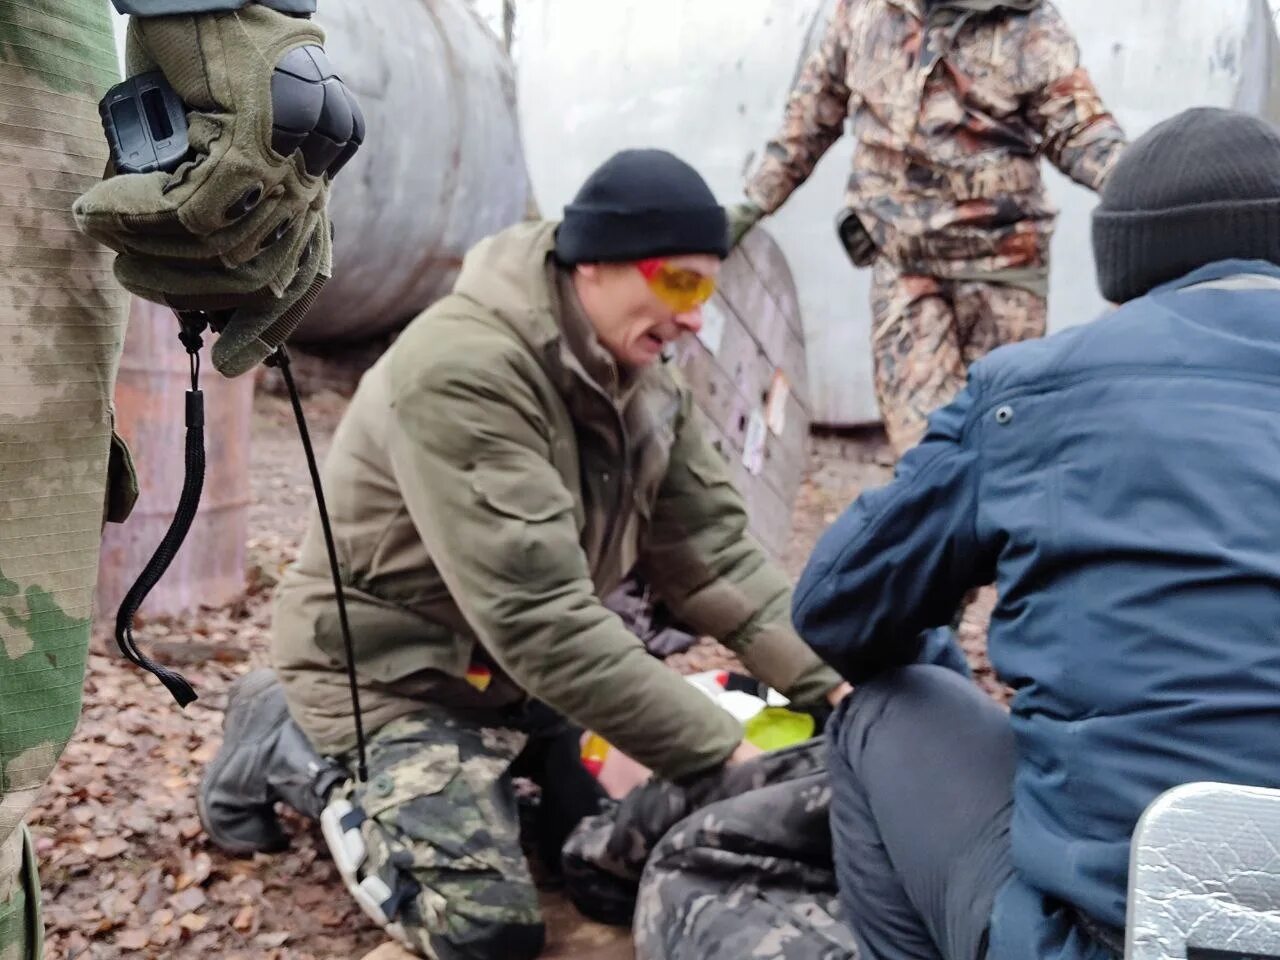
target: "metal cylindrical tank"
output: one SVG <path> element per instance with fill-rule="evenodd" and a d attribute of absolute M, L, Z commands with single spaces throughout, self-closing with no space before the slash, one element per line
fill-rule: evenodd
<path fill-rule="evenodd" d="M 134 298 L 114 397 L 116 428 L 132 450 L 141 491 L 131 516 L 124 525 L 108 524 L 104 532 L 96 601 L 97 616 L 111 622 L 122 600 L 167 531 L 183 486 L 185 438 L 185 393 L 190 387 L 189 362 L 177 336 L 179 327 L 172 310 Z M 205 337 L 200 382 L 205 398 L 206 475 L 199 510 L 183 545 L 168 570 L 140 609 L 146 615 L 176 615 L 230 602 L 244 591 L 248 509 L 250 501 L 249 454 L 254 378 L 248 375 L 230 381 L 214 371 L 208 356 L 211 338 Z"/>
<path fill-rule="evenodd" d="M 515 108 L 515 92 L 509 58 L 501 42 L 465 0 L 323 0 L 315 17 L 326 32 L 326 50 L 358 97 L 368 124 L 366 144 L 335 181 L 330 201 L 335 230 L 335 273 L 295 338 L 299 342 L 359 340 L 391 332 L 450 289 L 464 254 L 476 241 L 522 218 L 529 189 Z"/>
<path fill-rule="evenodd" d="M 807 467 L 810 406 L 804 334 L 795 284 L 783 253 L 766 229 L 758 228 L 749 233 L 723 264 L 718 291 L 703 309 L 704 324 L 697 337 L 686 337 L 677 344 L 675 361 L 692 388 L 705 435 L 726 460 L 731 478 L 746 502 L 751 533 L 777 561 L 784 562 L 792 529 L 792 509 Z"/>
<path fill-rule="evenodd" d="M 723 202 L 741 200 L 744 177 L 781 123 L 789 89 L 835 3 L 828 0 L 519 0 L 513 51 L 520 94 L 520 118 L 536 202 L 554 217 L 591 169 L 619 148 L 638 146 L 667 148 L 687 159 L 706 177 Z M 1272 115 L 1279 109 L 1272 0 L 1128 0 L 1054 0 L 1079 40 L 1082 61 L 1108 104 L 1132 137 L 1183 107 L 1200 104 L 1231 106 Z M 869 271 L 853 269 L 836 239 L 833 221 L 842 198 L 854 145 L 847 136 L 833 146 L 808 181 L 767 224 L 787 256 L 797 284 L 808 342 L 814 420 L 826 424 L 853 424 L 878 420 L 871 375 Z M 1088 220 L 1096 198 L 1045 165 L 1051 198 L 1062 211 L 1054 241 L 1049 322 L 1052 330 L 1090 320 L 1104 308 L 1095 284 Z"/>

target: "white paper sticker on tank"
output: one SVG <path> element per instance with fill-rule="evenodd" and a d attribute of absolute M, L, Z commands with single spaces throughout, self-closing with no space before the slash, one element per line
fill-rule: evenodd
<path fill-rule="evenodd" d="M 699 339 L 713 356 L 718 354 L 722 340 L 726 322 L 726 317 L 721 309 L 713 299 L 707 302 L 702 309 L 702 326 L 697 335 Z"/>
<path fill-rule="evenodd" d="M 790 395 L 790 385 L 784 372 L 779 369 L 775 371 L 766 402 L 765 421 L 771 433 L 776 436 L 781 436 L 785 429 L 787 401 Z"/>
<path fill-rule="evenodd" d="M 764 416 L 759 410 L 754 410 L 750 417 L 744 442 L 743 465 L 752 476 L 758 476 L 764 468 L 768 431 Z"/>

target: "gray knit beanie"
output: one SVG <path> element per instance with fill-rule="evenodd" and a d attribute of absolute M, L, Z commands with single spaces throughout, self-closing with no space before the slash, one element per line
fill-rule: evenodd
<path fill-rule="evenodd" d="M 1125 148 L 1105 184 L 1092 220 L 1094 257 L 1101 294 L 1109 301 L 1122 304 L 1206 264 L 1225 259 L 1262 259 L 1280 265 L 1280 133 L 1268 123 L 1252 115 L 1219 108 L 1191 108 L 1163 122 Z"/>

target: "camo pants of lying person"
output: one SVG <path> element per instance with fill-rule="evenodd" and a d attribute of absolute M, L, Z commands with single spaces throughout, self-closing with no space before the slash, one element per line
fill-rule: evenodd
<path fill-rule="evenodd" d="M 368 780 L 363 784 L 348 783 L 339 793 L 366 815 L 361 830 L 369 854 L 360 879 L 375 874 L 392 894 L 382 909 L 401 927 L 410 946 L 428 960 L 531 959 L 541 952 L 545 937 L 534 879 L 522 845 L 521 822 L 513 776 L 525 776 L 542 786 L 542 798 L 531 826 L 556 856 L 571 827 L 600 808 L 603 793 L 578 760 L 580 731 L 538 703 L 497 713 L 464 713 L 434 706 L 386 725 L 367 738 Z"/>
<path fill-rule="evenodd" d="M 586 819 L 566 842 L 563 858 L 567 891 L 581 911 L 602 922 L 633 923 L 638 960 L 851 960 L 857 953 L 851 933 L 840 920 L 828 818 L 831 794 L 825 769 L 825 743 L 821 738 L 712 772 L 683 785 L 651 780 L 597 816 Z"/>
<path fill-rule="evenodd" d="M 1006 284 L 903 274 L 883 257 L 875 261 L 872 285 L 872 343 L 876 397 L 888 437 L 898 457 L 923 438 L 930 413 L 951 402 L 965 385 L 969 366 L 998 346 L 1043 336 L 1046 329 L 1046 303 L 1044 297 L 1023 288 Z"/>

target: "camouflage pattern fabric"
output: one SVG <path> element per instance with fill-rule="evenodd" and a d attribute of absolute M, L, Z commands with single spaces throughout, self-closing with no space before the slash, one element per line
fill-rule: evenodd
<path fill-rule="evenodd" d="M 637 960 L 850 960 L 858 955 L 852 933 L 841 920 L 829 823 L 831 790 L 825 770 L 748 792 L 704 808 L 670 830 L 654 850 L 642 877 L 634 927 Z"/>
<path fill-rule="evenodd" d="M 876 396 L 889 439 L 898 457 L 923 437 L 930 413 L 952 401 L 966 383 L 968 366 L 1000 345 L 1043 336 L 1046 328 L 1046 300 L 1029 290 L 1006 284 L 938 279 L 932 276 L 899 273 L 882 257 L 874 266 L 872 292 L 872 345 Z"/>
<path fill-rule="evenodd" d="M 714 771 L 677 784 L 656 778 L 635 789 L 600 814 L 583 820 L 564 845 L 562 860 L 567 894 L 581 913 L 598 922 L 625 925 L 632 923 L 643 870 L 660 841 L 673 827 L 712 804 L 733 797 L 750 794 L 770 784 L 785 783 L 812 776 L 825 770 L 825 742 L 819 738 L 784 749 L 768 752 L 748 762 L 723 766 Z M 667 923 L 665 916 L 652 923 Z"/>
<path fill-rule="evenodd" d="M 998 597 L 995 585 L 987 585 L 970 591 L 963 600 L 958 623 L 954 627 L 957 642 L 970 659 L 980 653 L 984 658 L 987 654 L 987 639 L 991 619 Z M 1010 691 L 996 676 L 988 660 L 986 664 L 970 662 L 979 686 L 1001 702 L 1007 702 Z"/>
<path fill-rule="evenodd" d="M 390 919 L 400 923 L 416 951 L 431 960 L 451 960 L 456 957 L 536 957 L 544 937 L 534 880 L 522 851 L 515 791 L 508 770 L 527 744 L 527 734 L 514 727 L 480 725 L 444 708 L 431 707 L 382 727 L 367 742 L 369 778 L 365 785 L 346 784 L 342 794 L 368 816 L 361 828 L 369 851 L 366 872 L 378 875 L 399 901 Z"/>
<path fill-rule="evenodd" d="M 0 0 L 0 329 L 4 345 L 0 352 L 0 960 L 39 958 L 38 883 L 30 858 L 23 864 L 23 818 L 75 728 L 79 714 L 111 447 L 111 398 L 125 322 L 123 293 L 112 281 L 110 254 L 77 231 L 70 211 L 74 198 L 99 180 L 107 157 L 96 101 L 117 78 L 117 54 L 104 0 Z"/>
<path fill-rule="evenodd" d="M 924 0 L 840 0 L 820 45 L 806 63 L 787 106 L 784 123 L 747 186 L 747 197 L 771 213 L 807 178 L 822 155 L 842 135 L 847 117 L 856 143 L 847 199 L 879 252 L 903 272 L 948 276 L 1045 266 L 1055 212 L 1041 182 L 1039 160 L 1042 155 L 1078 183 L 1098 190 L 1123 146 L 1124 134 L 1106 109 L 1079 60 L 1077 44 L 1057 9 L 1047 1 L 1024 12 L 985 0 L 952 0 L 926 11 Z"/>

